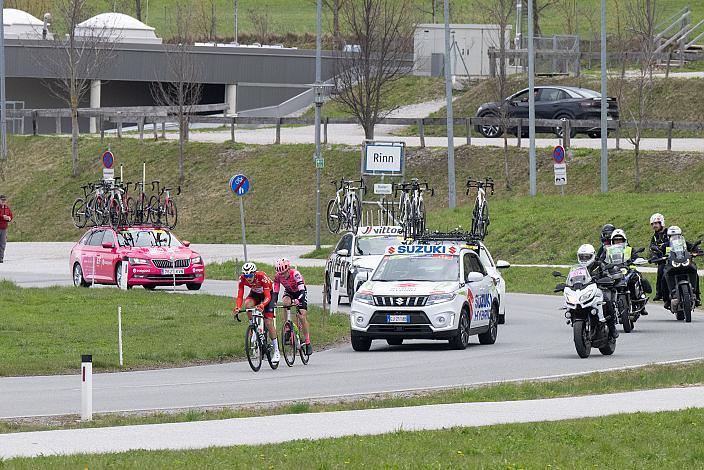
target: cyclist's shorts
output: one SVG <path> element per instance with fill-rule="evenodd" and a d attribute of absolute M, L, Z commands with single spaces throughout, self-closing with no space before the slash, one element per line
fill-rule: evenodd
<path fill-rule="evenodd" d="M 264 308 L 263 314 L 265 318 L 270 319 L 274 319 L 274 304 L 271 300 Z M 259 293 L 251 292 L 247 298 L 250 299 L 254 302 L 255 306 L 261 304 L 264 300 L 264 293 Z"/>
<path fill-rule="evenodd" d="M 297 300 L 300 302 L 299 307 L 300 309 L 307 310 L 308 305 L 307 304 L 307 299 L 306 290 L 302 290 L 297 292 L 284 291 L 284 297 L 289 297 L 292 301 Z"/>

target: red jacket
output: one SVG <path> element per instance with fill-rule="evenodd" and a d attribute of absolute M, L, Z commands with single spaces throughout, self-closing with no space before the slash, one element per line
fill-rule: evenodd
<path fill-rule="evenodd" d="M 4 230 L 7 229 L 9 221 L 5 220 L 3 216 L 9 216 L 10 218 L 10 222 L 13 218 L 13 214 L 9 206 L 3 206 L 5 207 L 0 207 L 0 230 Z"/>
<path fill-rule="evenodd" d="M 245 286 L 250 287 L 250 294 L 253 293 L 263 295 L 263 301 L 256 307 L 262 310 L 268 305 L 271 300 L 272 280 L 262 271 L 257 271 L 254 277 L 251 281 L 247 280 L 244 275 L 241 275 L 239 280 L 238 295 L 236 305 L 236 310 L 239 311 L 242 306 L 244 298 L 244 292 Z"/>

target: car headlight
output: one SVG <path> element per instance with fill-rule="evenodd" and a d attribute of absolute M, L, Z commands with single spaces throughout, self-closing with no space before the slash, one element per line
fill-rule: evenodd
<path fill-rule="evenodd" d="M 203 264 L 201 256 L 197 256 L 193 258 L 191 260 L 192 265 L 193 264 Z"/>
<path fill-rule="evenodd" d="M 580 296 L 579 301 L 581 303 L 583 303 L 589 300 L 594 296 L 593 292 L 589 291 L 587 292 L 586 292 Z"/>
<path fill-rule="evenodd" d="M 368 293 L 363 293 L 357 292 L 354 296 L 354 301 L 358 301 L 358 302 L 366 304 L 373 305 L 374 301 L 372 295 Z"/>
<path fill-rule="evenodd" d="M 130 257 L 128 261 L 130 265 L 147 265 L 149 264 L 149 260 L 140 258 L 136 258 Z"/>
<path fill-rule="evenodd" d="M 456 293 L 446 293 L 444 294 L 431 294 L 426 301 L 426 305 L 431 305 L 448 302 L 452 301 L 456 297 Z"/>
<path fill-rule="evenodd" d="M 358 266 L 354 266 L 354 269 L 358 272 L 372 272 L 373 270 L 374 269 L 366 267 Z"/>

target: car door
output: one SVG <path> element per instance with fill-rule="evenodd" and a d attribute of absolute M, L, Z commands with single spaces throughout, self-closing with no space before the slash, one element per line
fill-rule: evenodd
<path fill-rule="evenodd" d="M 566 111 L 564 104 L 564 102 L 568 97 L 567 93 L 558 88 L 546 87 L 541 89 L 536 102 L 536 118 L 545 119 L 552 119 L 562 111 Z"/>
<path fill-rule="evenodd" d="M 483 245 L 480 246 L 479 258 L 487 272 L 496 289 L 500 299 L 501 300 L 505 299 L 506 284 L 501 273 L 497 267 L 488 249 Z M 505 310 L 505 306 L 504 302 L 500 300 L 501 309 L 500 313 L 503 314 Z"/>
<path fill-rule="evenodd" d="M 465 272 L 465 280 L 468 272 L 479 272 L 483 277 L 481 281 L 471 283 L 470 287 L 474 296 L 474 303 L 472 307 L 472 327 L 478 327 L 488 325 L 490 315 L 493 286 L 492 281 L 476 254 L 472 253 L 466 253 L 464 263 L 466 267 Z"/>
<path fill-rule="evenodd" d="M 100 250 L 98 275 L 105 281 L 110 282 L 115 282 L 115 273 L 114 268 L 117 261 L 116 246 L 116 239 L 115 232 L 111 229 L 106 229 L 103 233 L 101 244 L 97 248 Z M 113 248 L 104 248 L 102 245 L 109 242 Z"/>
<path fill-rule="evenodd" d="M 508 113 L 507 113 L 510 118 L 529 118 L 528 95 L 528 90 L 525 90 L 511 97 L 508 101 Z"/>
<path fill-rule="evenodd" d="M 87 282 L 100 281 L 101 279 L 99 274 L 100 252 L 97 248 L 102 243 L 102 239 L 105 231 L 101 229 L 95 229 L 87 239 L 86 243 L 81 252 L 81 265 L 84 273 L 84 277 Z"/>
<path fill-rule="evenodd" d="M 330 257 L 328 270 L 332 288 L 335 274 L 340 273 L 341 279 L 341 286 L 346 286 L 346 273 L 349 269 L 349 261 L 352 248 L 352 234 L 347 233 L 339 241 Z M 345 249 L 348 251 L 347 256 L 342 256 L 338 254 L 339 251 Z"/>

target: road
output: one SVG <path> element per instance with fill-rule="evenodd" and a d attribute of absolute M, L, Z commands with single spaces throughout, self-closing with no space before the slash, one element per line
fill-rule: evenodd
<path fill-rule="evenodd" d="M 662 362 L 691 359 L 703 356 L 700 339 L 704 334 L 704 315 L 698 310 L 692 324 L 676 322 L 670 313 L 658 306 L 652 306 L 650 315 L 641 319 L 632 334 L 621 333 L 614 356 L 602 356 L 595 350 L 593 356 L 586 360 L 578 359 L 573 345 L 571 329 L 565 325 L 559 297 L 512 294 L 507 297 L 508 313 L 507 324 L 500 327 L 497 344 L 489 346 L 480 346 L 474 337 L 468 350 L 448 351 L 446 342 L 413 342 L 397 348 L 376 341 L 369 353 L 355 353 L 348 344 L 314 354 L 306 367 L 298 363 L 291 369 L 283 365 L 273 372 L 265 364 L 259 373 L 253 373 L 246 362 L 241 362 L 174 369 L 98 374 L 94 375 L 94 408 L 96 412 L 132 411 L 232 405 L 293 400 L 298 401 L 409 390 L 421 390 L 582 373 Z M 0 378 L 0 418 L 46 415 L 76 414 L 80 409 L 80 376 L 68 376 Z M 242 341 L 238 334 L 232 341 Z"/>

